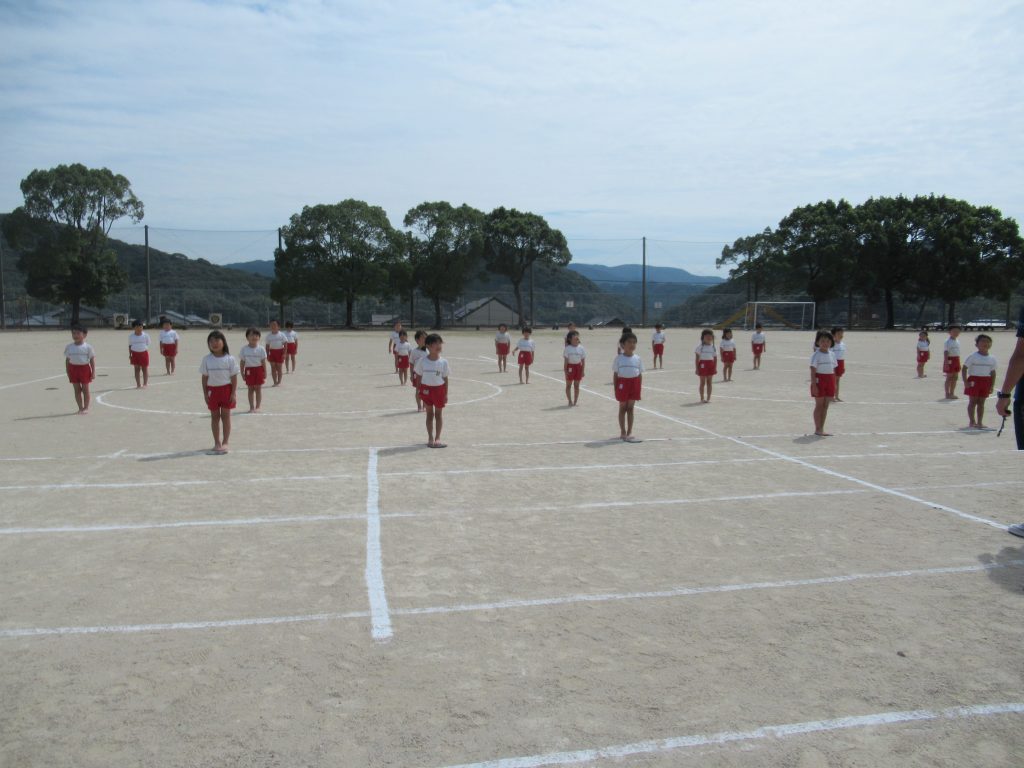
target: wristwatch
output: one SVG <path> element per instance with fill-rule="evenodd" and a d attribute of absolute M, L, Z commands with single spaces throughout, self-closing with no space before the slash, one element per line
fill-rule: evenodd
<path fill-rule="evenodd" d="M 1011 393 L 1006 393 L 999 391 L 996 394 L 997 399 L 1008 399 L 1011 397 Z"/>

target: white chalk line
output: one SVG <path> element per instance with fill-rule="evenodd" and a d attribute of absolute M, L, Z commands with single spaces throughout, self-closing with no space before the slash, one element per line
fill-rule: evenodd
<path fill-rule="evenodd" d="M 759 402 L 812 404 L 814 399 L 809 395 L 805 398 L 771 398 L 760 396 L 740 396 L 720 394 L 715 386 L 714 400 L 722 399 Z M 896 401 L 886 402 L 842 400 L 842 405 L 863 406 L 905 406 L 928 405 L 946 405 L 944 401 L 929 400 L 921 401 Z M 668 389 L 645 385 L 642 389 L 666 393 L 692 396 L 697 394 L 697 391 Z M 714 381 L 716 385 L 724 382 Z"/>
<path fill-rule="evenodd" d="M 18 382 L 4 385 L 0 385 L 0 390 L 4 390 L 21 386 L 48 381 L 56 379 L 67 379 L 67 374 L 65 373 L 55 375 L 33 380 Z"/>
<path fill-rule="evenodd" d="M 1024 713 L 1024 701 L 954 707 L 940 710 L 889 711 L 871 714 L 757 727 L 746 731 L 725 731 L 708 734 L 696 734 L 570 751 L 562 751 L 452 765 L 445 768 L 537 768 L 593 762 L 599 760 L 620 760 L 625 757 L 662 753 L 697 747 L 718 746 L 740 742 L 768 739 L 782 739 L 794 736 L 868 727 L 937 720 L 959 720 L 998 715 Z"/>
<path fill-rule="evenodd" d="M 71 483 L 0 486 L 0 491 L 18 491 L 22 490 L 45 491 L 80 490 L 87 489 L 123 489 L 157 487 L 179 487 L 213 485 L 224 485 L 224 479 L 212 479 L 210 480 L 150 481 L 107 483 Z M 332 474 L 330 475 L 317 475 L 297 476 L 293 475 L 248 477 L 244 482 L 286 483 L 348 479 L 359 476 L 348 474 Z"/>
<path fill-rule="evenodd" d="M 422 616 L 561 606 L 576 604 L 676 598 L 757 590 L 780 589 L 821 586 L 900 578 L 954 575 L 983 572 L 1024 565 L 1022 559 L 995 563 L 841 575 L 827 577 L 694 587 L 680 587 L 662 590 L 619 593 L 578 594 L 544 598 L 508 600 L 416 608 L 390 608 L 390 616 Z M 123 634 L 154 631 L 189 630 L 255 626 L 274 624 L 312 622 L 372 617 L 369 610 L 343 613 L 323 613 L 277 617 L 263 617 L 226 620 L 146 624 L 22 628 L 0 629 L 0 639 L 9 638 L 91 634 Z"/>
<path fill-rule="evenodd" d="M 622 469 L 624 464 L 603 464 L 549 465 L 522 467 L 491 467 L 450 470 L 442 470 L 438 469 L 384 472 L 380 475 L 388 477 L 434 475 L 464 475 L 498 473 L 539 472 L 559 472 L 569 470 L 587 471 L 594 470 Z M 688 460 L 668 462 L 633 463 L 628 466 L 633 469 L 649 469 L 676 466 L 728 464 L 739 464 L 782 460 L 777 458 L 755 458 L 712 460 Z M 617 444 L 622 441 L 616 438 L 608 441 Z"/>
<path fill-rule="evenodd" d="M 785 461 L 793 463 L 824 474 L 858 484 L 891 495 L 949 513 L 967 520 L 1005 531 L 1006 525 L 989 519 L 967 513 L 954 508 L 889 488 L 817 465 L 805 460 L 775 451 L 738 438 L 719 434 L 710 429 L 636 404 L 636 409 L 664 419 L 734 443 Z M 585 388 L 587 392 L 609 400 L 614 398 L 602 393 Z M 554 381 L 558 380 L 544 374 L 537 374 Z"/>
<path fill-rule="evenodd" d="M 366 516 L 367 524 L 365 581 L 367 586 L 371 620 L 371 633 L 374 641 L 383 642 L 390 640 L 393 634 L 384 584 L 381 539 L 381 531 L 379 503 L 378 452 L 376 448 L 370 448 L 368 458 Z"/>

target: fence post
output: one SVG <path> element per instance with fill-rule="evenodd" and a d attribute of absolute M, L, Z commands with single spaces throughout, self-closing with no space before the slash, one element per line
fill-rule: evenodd
<path fill-rule="evenodd" d="M 144 322 L 148 325 L 152 316 L 151 307 L 151 278 L 150 257 L 149 234 L 149 226 L 144 224 L 145 245 L 146 281 L 145 317 Z"/>
<path fill-rule="evenodd" d="M 646 237 L 642 236 L 642 298 L 641 327 L 647 327 L 647 291 L 646 268 Z"/>

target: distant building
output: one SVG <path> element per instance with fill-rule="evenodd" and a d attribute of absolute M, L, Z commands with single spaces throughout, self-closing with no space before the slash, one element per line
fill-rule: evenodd
<path fill-rule="evenodd" d="M 400 319 L 399 315 L 395 314 L 383 314 L 373 313 L 371 316 L 371 320 L 370 324 L 373 326 L 390 326 Z"/>
<path fill-rule="evenodd" d="M 509 306 L 494 296 L 490 296 L 469 303 L 455 310 L 453 318 L 455 324 L 463 326 L 496 326 L 502 323 L 512 327 L 519 326 L 519 315 Z"/>
<path fill-rule="evenodd" d="M 201 327 L 211 327 L 210 319 L 192 314 L 187 315 L 171 310 L 166 310 L 150 318 L 146 323 L 148 327 L 158 327 L 161 322 L 161 318 L 165 317 L 170 320 L 173 326 L 178 328 Z"/>
<path fill-rule="evenodd" d="M 601 327 L 623 327 L 626 325 L 625 321 L 617 317 L 611 317 L 607 318 L 593 318 L 586 323 L 587 326 L 596 328 Z"/>

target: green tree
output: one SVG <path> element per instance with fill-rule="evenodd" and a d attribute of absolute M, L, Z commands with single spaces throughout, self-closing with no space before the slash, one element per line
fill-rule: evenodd
<path fill-rule="evenodd" d="M 346 326 L 353 326 L 353 308 L 357 297 L 379 295 L 386 292 L 389 265 L 399 248 L 398 237 L 382 208 L 351 199 L 337 203 L 307 206 L 299 213 L 292 216 L 288 225 L 282 228 L 286 266 L 280 275 L 284 285 L 300 289 L 325 301 L 344 302 L 346 306 Z"/>
<path fill-rule="evenodd" d="M 442 324 L 441 302 L 454 302 L 461 294 L 483 252 L 483 213 L 465 204 L 457 208 L 446 202 L 421 203 L 406 214 L 403 224 L 413 232 L 412 257 L 415 281 L 422 293 L 432 300 L 434 308 L 434 326 L 439 329 Z"/>
<path fill-rule="evenodd" d="M 143 218 L 145 208 L 132 191 L 128 179 L 105 168 L 92 170 L 81 164 L 59 165 L 49 170 L 33 170 L 20 184 L 25 203 L 4 220 L 4 235 L 21 253 L 17 266 L 25 275 L 25 289 L 33 297 L 53 303 L 69 303 L 72 308 L 71 323 L 79 322 L 81 306 L 84 302 L 104 308 L 108 296 L 123 289 L 128 280 L 108 242 L 108 234 L 114 222 L 126 216 L 135 224 Z"/>
<path fill-rule="evenodd" d="M 564 235 L 558 230 L 551 228 L 542 216 L 499 207 L 486 216 L 484 224 L 484 261 L 488 271 L 507 277 L 512 283 L 517 312 L 521 321 L 524 317 L 521 283 L 535 261 L 565 267 L 572 259 Z"/>
<path fill-rule="evenodd" d="M 737 239 L 732 246 L 724 245 L 721 256 L 716 260 L 716 267 L 720 268 L 728 264 L 736 264 L 729 272 L 730 279 L 745 279 L 748 302 L 757 301 L 761 290 L 769 285 L 773 280 L 773 275 L 778 272 L 780 254 L 779 239 L 769 226 L 760 233 Z"/>

